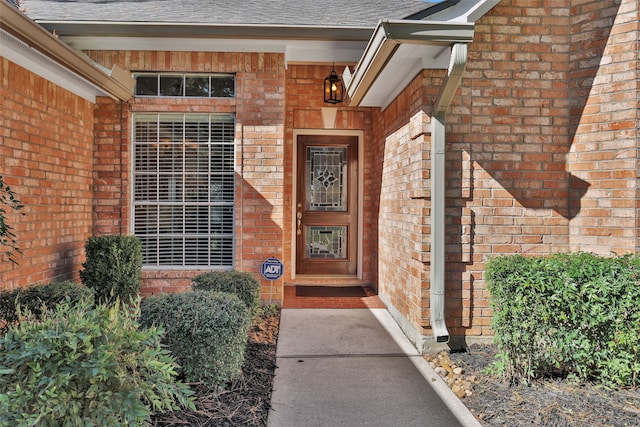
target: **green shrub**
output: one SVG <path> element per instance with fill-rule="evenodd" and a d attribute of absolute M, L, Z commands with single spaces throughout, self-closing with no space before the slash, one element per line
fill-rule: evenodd
<path fill-rule="evenodd" d="M 89 238 L 85 245 L 86 255 L 86 260 L 80 273 L 81 280 L 88 287 L 94 290 L 97 302 L 112 302 L 118 299 L 124 302 L 138 295 L 141 285 L 141 270 L 142 262 L 141 241 L 135 236 L 128 236 L 108 235 Z"/>
<path fill-rule="evenodd" d="M 93 303 L 93 290 L 70 281 L 64 282 L 53 282 L 49 284 L 37 284 L 28 288 L 21 288 L 8 291 L 0 291 L 0 333 L 6 332 L 10 325 L 16 324 L 19 319 L 18 315 L 17 304 L 31 312 L 31 314 L 37 317 L 41 315 L 42 308 L 53 309 L 56 305 L 66 301 L 74 303 L 84 300 Z"/>
<path fill-rule="evenodd" d="M 607 258 L 585 253 L 574 253 L 539 257 L 510 256 L 492 259 L 487 265 L 486 275 L 493 311 L 492 325 L 501 357 L 500 362 L 506 378 L 512 381 L 525 381 L 548 374 L 573 376 L 581 380 L 596 380 L 608 386 L 640 386 L 640 271 L 640 258 L 633 256 Z"/>
<path fill-rule="evenodd" d="M 162 341 L 176 358 L 186 381 L 191 382 L 200 382 L 214 389 L 238 376 L 241 371 L 250 320 L 247 308 L 235 295 L 215 292 L 184 292 L 186 293 L 167 294 L 146 298 L 141 305 L 141 323 L 148 326 L 155 325 L 162 326 L 165 331 Z"/>
<path fill-rule="evenodd" d="M 202 274 L 193 278 L 192 283 L 192 289 L 197 290 L 225 292 L 234 294 L 243 301 L 253 316 L 260 305 L 260 282 L 252 275 L 246 272 L 230 271 L 221 271 L 217 272 L 210 272 Z"/>
<path fill-rule="evenodd" d="M 193 409 L 192 393 L 187 386 L 175 381 L 177 365 L 174 358 L 160 344 L 161 329 L 156 328 L 140 329 L 137 320 L 139 300 L 122 310 L 118 301 L 109 306 L 94 306 L 85 301 L 77 304 L 66 302 L 58 305 L 54 311 L 46 311 L 39 319 L 23 313 L 26 317 L 19 325 L 11 327 L 7 334 L 0 338 L 0 425 L 25 426 L 66 426 L 139 425 L 149 422 L 152 412 L 178 409 L 178 403 Z"/>
<path fill-rule="evenodd" d="M 256 311 L 255 316 L 258 317 L 263 317 L 267 318 L 271 317 L 278 316 L 280 312 L 280 309 L 278 305 L 274 304 L 267 304 L 260 306 Z"/>

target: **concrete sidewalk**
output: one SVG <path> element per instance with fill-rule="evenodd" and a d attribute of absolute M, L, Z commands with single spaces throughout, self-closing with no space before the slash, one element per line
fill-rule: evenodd
<path fill-rule="evenodd" d="M 479 423 L 411 344 L 385 309 L 282 309 L 277 350 L 277 362 L 268 427 L 351 426 L 396 426 L 447 427 L 451 426 L 478 427 Z"/>

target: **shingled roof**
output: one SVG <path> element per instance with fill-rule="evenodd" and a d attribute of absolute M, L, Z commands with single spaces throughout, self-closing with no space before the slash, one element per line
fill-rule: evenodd
<path fill-rule="evenodd" d="M 374 27 L 380 19 L 403 19 L 419 13 L 438 3 L 418 0 L 226 0 L 55 0 L 22 0 L 20 4 L 27 15 L 35 21 L 73 21 L 191 23 L 219 25 L 265 25 Z"/>

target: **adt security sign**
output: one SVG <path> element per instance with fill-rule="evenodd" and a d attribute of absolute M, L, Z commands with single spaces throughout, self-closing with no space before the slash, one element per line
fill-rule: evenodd
<path fill-rule="evenodd" d="M 283 275 L 284 267 L 282 263 L 279 259 L 273 258 L 268 258 L 262 263 L 261 268 L 261 273 L 265 279 L 272 281 L 279 279 Z"/>

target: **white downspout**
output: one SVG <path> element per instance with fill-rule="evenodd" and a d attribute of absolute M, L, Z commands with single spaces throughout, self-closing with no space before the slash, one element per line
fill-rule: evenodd
<path fill-rule="evenodd" d="M 432 123 L 431 146 L 431 253 L 430 280 L 430 321 L 433 333 L 437 343 L 449 343 L 449 333 L 446 326 L 445 317 L 445 180 L 445 118 L 446 112 L 460 83 L 467 61 L 467 43 L 457 43 L 452 46 L 451 59 L 447 74 L 435 103 Z"/>

